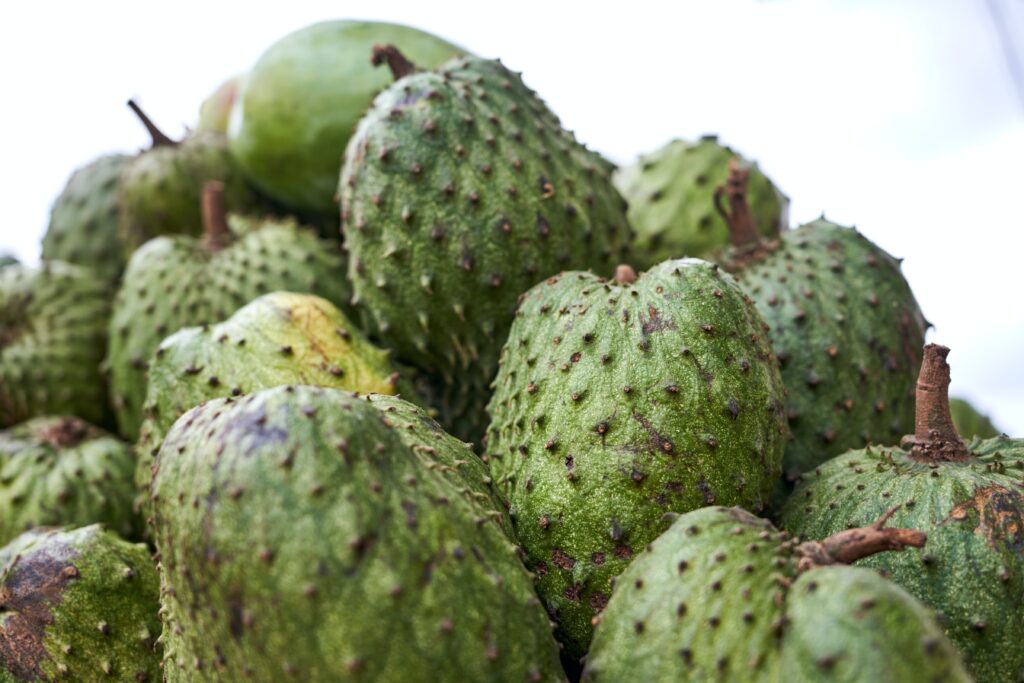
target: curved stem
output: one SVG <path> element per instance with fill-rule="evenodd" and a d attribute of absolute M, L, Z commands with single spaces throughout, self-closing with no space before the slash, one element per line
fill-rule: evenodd
<path fill-rule="evenodd" d="M 418 70 L 416 66 L 411 62 L 392 44 L 380 45 L 373 45 L 371 59 L 371 64 L 378 66 L 385 63 L 389 66 L 393 77 L 396 81 Z"/>
<path fill-rule="evenodd" d="M 948 388 L 950 381 L 950 367 L 946 361 L 950 348 L 935 344 L 927 344 L 924 349 L 924 354 L 916 388 L 915 431 L 911 453 L 913 460 L 932 463 L 970 459 L 971 455 L 955 429 L 949 407 Z"/>
<path fill-rule="evenodd" d="M 621 264 L 616 267 L 614 275 L 614 280 L 621 285 L 629 285 L 635 282 L 637 278 L 637 273 L 629 264 Z"/>
<path fill-rule="evenodd" d="M 834 564 L 850 564 L 860 559 L 885 551 L 901 551 L 909 547 L 923 547 L 928 539 L 926 533 L 915 530 L 896 528 L 885 528 L 886 523 L 901 506 L 896 506 L 888 511 L 870 526 L 845 530 L 820 541 L 810 541 L 800 544 L 795 550 L 801 557 L 798 564 L 799 571 L 805 571 L 812 568 Z"/>
<path fill-rule="evenodd" d="M 231 235 L 227 220 L 224 196 L 224 184 L 219 181 L 208 181 L 203 187 L 201 202 L 204 236 L 204 246 L 211 251 L 217 251 L 227 246 L 231 241 Z"/>
<path fill-rule="evenodd" d="M 180 143 L 172 139 L 162 132 L 134 100 L 129 99 L 127 104 L 140 120 L 148 131 L 152 139 L 152 147 L 167 146 L 175 146 Z"/>
<path fill-rule="evenodd" d="M 760 244 L 761 238 L 754 219 L 746 200 L 746 193 L 750 170 L 737 156 L 730 160 L 727 180 L 715 189 L 714 200 L 716 209 L 726 222 L 729 228 L 730 240 L 733 246 L 740 248 L 756 247 Z M 728 197 L 729 207 L 728 211 L 723 203 L 723 197 Z"/>

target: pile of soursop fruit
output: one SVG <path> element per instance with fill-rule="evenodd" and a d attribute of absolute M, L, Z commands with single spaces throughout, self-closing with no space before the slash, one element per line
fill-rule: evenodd
<path fill-rule="evenodd" d="M 948 348 L 923 342 L 927 324 L 895 259 L 855 230 L 821 219 L 791 229 L 785 196 L 756 166 L 712 137 L 675 141 L 621 169 L 579 143 L 515 71 L 413 28 L 334 20 L 287 35 L 205 101 L 188 137 L 172 141 L 132 102 L 153 140 L 147 151 L 98 158 L 75 172 L 54 204 L 39 266 L 0 265 L 0 681 L 602 681 L 1024 681 L 1024 439 L 1008 438 L 963 402 L 949 400 Z"/>

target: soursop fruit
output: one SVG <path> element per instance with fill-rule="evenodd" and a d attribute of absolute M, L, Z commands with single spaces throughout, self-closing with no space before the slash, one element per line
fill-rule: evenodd
<path fill-rule="evenodd" d="M 207 400 L 250 393 L 258 390 L 286 384 L 316 385 L 367 393 L 394 394 L 399 391 L 408 398 L 414 398 L 408 384 L 402 380 L 388 352 L 375 348 L 335 305 L 317 296 L 276 291 L 260 297 L 239 309 L 223 323 L 182 329 L 161 342 L 150 360 L 144 416 L 137 449 L 136 483 L 141 491 L 148 491 L 151 465 L 167 431 L 182 414 Z"/>
<path fill-rule="evenodd" d="M 950 398 L 949 407 L 953 423 L 958 433 L 965 439 L 970 439 L 974 437 L 987 438 L 998 436 L 1003 432 L 992 423 L 990 418 L 976 409 L 972 404 L 965 399 L 959 398 Z"/>
<path fill-rule="evenodd" d="M 111 287 L 102 277 L 81 267 L 54 260 L 35 268 L 16 265 L 0 269 L 0 427 L 7 427 L 35 416 L 50 414 L 71 414 L 102 425 L 109 415 L 106 385 L 99 369 L 106 347 L 110 305 Z"/>
<path fill-rule="evenodd" d="M 632 255 L 634 265 L 644 270 L 665 260 L 690 256 L 706 258 L 730 242 L 727 223 L 715 210 L 715 188 L 727 179 L 730 162 L 738 156 L 732 149 L 719 143 L 717 136 L 703 136 L 695 143 L 676 139 L 655 152 L 640 156 L 634 164 L 618 169 L 612 179 L 629 204 L 628 217 L 636 233 Z M 762 235 L 773 238 L 788 227 L 788 200 L 754 164 L 746 162 L 750 169 L 748 202 Z"/>
<path fill-rule="evenodd" d="M 201 103 L 198 120 L 195 128 L 196 132 L 226 135 L 231 112 L 245 78 L 242 73 L 226 80 Z"/>
<path fill-rule="evenodd" d="M 781 234 L 777 241 L 759 238 L 745 195 L 749 170 L 735 163 L 722 193 L 728 196 L 731 209 L 727 214 L 734 246 L 719 259 L 753 298 L 771 330 L 772 342 L 787 390 L 787 413 L 792 440 L 786 447 L 784 470 L 789 480 L 844 451 L 870 443 L 886 443 L 913 429 L 913 391 L 927 324 L 897 261 L 854 229 L 831 223 L 823 218 Z"/>
<path fill-rule="evenodd" d="M 204 184 L 211 181 L 221 181 L 224 186 L 225 204 L 232 213 L 262 213 L 266 207 L 264 202 L 246 182 L 229 154 L 225 136 L 214 133 L 195 132 L 179 142 L 171 139 L 158 129 L 134 101 L 129 101 L 129 105 L 146 126 L 152 137 L 152 148 L 135 157 L 123 170 L 118 188 L 118 233 L 128 256 L 151 238 L 163 235 L 200 235 L 203 227 L 200 209 L 200 198 Z"/>
<path fill-rule="evenodd" d="M 139 529 L 132 512 L 134 457 L 130 447 L 106 432 L 72 416 L 46 416 L 36 418 L 0 432 L 0 544 L 5 544 L 24 531 L 37 526 L 82 526 L 100 522 L 123 536 L 131 536 Z"/>
<path fill-rule="evenodd" d="M 132 159 L 131 155 L 113 154 L 101 157 L 75 171 L 51 208 L 50 223 L 42 241 L 42 257 L 44 261 L 60 260 L 89 267 L 111 282 L 117 282 L 126 262 L 125 250 L 118 233 L 118 186 L 121 174 Z"/>
<path fill-rule="evenodd" d="M 591 268 L 610 274 L 630 239 L 623 201 L 611 183 L 608 163 L 577 142 L 519 77 L 498 62 L 474 58 L 454 59 L 435 71 L 418 72 L 392 45 L 375 51 L 375 60 L 388 63 L 398 80 L 378 97 L 350 140 L 341 179 L 342 221 L 356 301 L 365 308 L 372 325 L 384 343 L 397 350 L 399 357 L 438 378 L 445 425 L 462 439 L 478 440 L 487 424 L 482 411 L 519 294 L 543 278 L 564 269 Z"/>
<path fill-rule="evenodd" d="M 161 681 L 160 656 L 156 641 L 161 628 L 158 614 L 159 576 L 147 549 L 143 544 L 130 544 L 97 524 L 73 530 L 37 529 L 16 538 L 0 555 L 8 558 L 5 564 L 0 558 L 0 681 Z"/>
<path fill-rule="evenodd" d="M 373 45 L 394 43 L 418 63 L 431 68 L 466 51 L 433 35 L 410 27 L 390 23 L 342 20 L 317 23 L 287 35 L 264 52 L 247 76 L 229 121 L 229 149 L 246 175 L 263 191 L 294 210 L 337 216 L 337 186 L 342 154 L 357 123 L 377 93 L 388 86 L 388 76 L 372 67 L 368 61 Z"/>
<path fill-rule="evenodd" d="M 425 450 L 416 451 L 400 436 L 401 426 L 364 399 L 334 389 L 288 385 L 233 399 L 215 399 L 185 414 L 169 432 L 156 463 L 152 488 L 156 542 L 161 559 L 166 681 L 278 680 L 391 682 L 423 678 L 438 681 L 563 681 L 556 645 L 529 576 L 496 520 L 481 519 L 482 505 L 451 467 L 424 467 Z"/>
<path fill-rule="evenodd" d="M 233 312 L 260 295 L 278 290 L 318 294 L 340 306 L 350 298 L 343 260 L 337 246 L 319 239 L 315 234 L 293 222 L 236 218 L 229 223 L 225 218 L 217 183 L 210 183 L 206 193 L 205 235 L 202 239 L 180 236 L 155 238 L 132 256 L 114 304 L 110 329 L 111 341 L 106 363 L 110 373 L 114 408 L 121 433 L 131 440 L 137 439 L 146 391 L 146 372 L 151 356 L 162 339 L 181 328 L 226 320 Z"/>
<path fill-rule="evenodd" d="M 912 530 L 884 528 L 885 516 L 870 526 L 798 545 L 767 522 L 737 508 L 710 507 L 683 514 L 622 575 L 600 620 L 584 672 L 584 681 L 641 681 L 657 682 L 730 680 L 761 683 L 820 681 L 911 683 L 926 681 L 970 681 L 956 648 L 946 639 L 930 610 L 873 571 L 843 565 L 866 554 L 923 546 L 926 535 Z M 886 556 L 915 556 L 917 552 L 883 553 Z"/>
<path fill-rule="evenodd" d="M 571 656 L 582 656 L 590 640 L 592 620 L 606 605 L 613 578 L 624 570 L 633 556 L 668 527 L 667 512 L 683 512 L 715 503 L 763 509 L 780 474 L 785 440 L 784 389 L 761 316 L 733 278 L 711 263 L 695 259 L 666 261 L 638 278 L 621 267 L 618 280 L 608 281 L 589 273 L 569 272 L 548 279 L 523 295 L 505 348 L 488 411 L 492 418 L 485 449 L 495 479 L 506 498 L 529 568 L 539 575 L 538 589 Z"/>
<path fill-rule="evenodd" d="M 952 424 L 948 402 L 949 367 L 945 359 L 950 349 L 930 343 L 926 348 L 917 387 L 916 432 L 898 447 L 873 446 L 844 453 L 804 475 L 780 516 L 783 527 L 794 533 L 816 537 L 860 524 L 886 506 L 903 504 L 893 522 L 928 532 L 929 548 L 920 556 L 881 555 L 863 560 L 861 564 L 884 571 L 908 591 L 941 614 L 946 632 L 963 652 L 978 682 L 1024 680 L 1024 653 L 1018 645 L 1024 629 L 1024 471 L 1024 440 L 1002 436 L 963 443 Z"/>

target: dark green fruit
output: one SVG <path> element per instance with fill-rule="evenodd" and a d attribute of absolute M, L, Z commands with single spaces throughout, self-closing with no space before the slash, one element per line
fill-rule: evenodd
<path fill-rule="evenodd" d="M 695 143 L 676 139 L 655 152 L 641 156 L 633 165 L 618 169 L 612 179 L 629 204 L 628 217 L 636 233 L 632 254 L 636 267 L 644 270 L 664 260 L 688 256 L 707 257 L 730 242 L 727 223 L 715 210 L 714 189 L 727 179 L 729 163 L 737 156 L 732 149 L 719 143 L 716 136 L 705 136 Z M 773 237 L 788 226 L 788 200 L 755 165 L 750 165 L 751 172 L 748 189 L 748 202 L 763 236 Z"/>
<path fill-rule="evenodd" d="M 137 437 L 146 393 L 146 367 L 161 340 L 183 327 L 214 323 L 228 318 L 234 311 L 262 294 L 277 291 L 315 293 L 340 306 L 349 299 L 343 260 L 337 246 L 324 241 L 292 221 L 249 221 L 237 219 L 228 226 L 223 213 L 222 196 L 214 183 L 208 186 L 205 238 L 199 240 L 184 236 L 156 238 L 134 254 L 127 266 L 122 287 L 115 300 L 107 365 L 110 371 L 113 401 L 121 433 L 133 441 Z"/>
<path fill-rule="evenodd" d="M 157 459 L 152 490 L 156 539 L 163 575 L 165 673 L 169 682 L 242 680 L 353 681 L 563 681 L 556 645 L 529 576 L 499 524 L 481 516 L 481 508 L 460 473 L 403 438 L 401 420 L 346 392 L 318 387 L 292 386 L 264 390 L 241 398 L 212 400 L 182 416 L 169 433 Z"/>
<path fill-rule="evenodd" d="M 199 201 L 204 184 L 210 181 L 220 181 L 224 186 L 225 203 L 229 211 L 243 213 L 263 210 L 263 202 L 242 177 L 228 151 L 226 137 L 210 132 L 195 132 L 179 142 L 170 139 L 157 128 L 132 100 L 129 105 L 147 127 L 153 139 L 152 148 L 135 157 L 124 169 L 118 188 L 119 225 L 118 231 L 127 256 L 152 238 L 163 235 L 200 235 L 203 227 Z"/>
<path fill-rule="evenodd" d="M 591 636 L 591 620 L 606 604 L 613 580 L 636 553 L 668 527 L 667 512 L 683 512 L 718 502 L 761 511 L 780 474 L 785 437 L 784 390 L 760 315 L 732 277 L 706 261 L 687 259 L 665 262 L 633 281 L 620 266 L 620 281 L 607 281 L 588 273 L 569 272 L 548 279 L 523 295 L 505 348 L 488 411 L 492 418 L 485 449 L 495 478 L 509 500 L 516 532 L 527 554 L 529 567 L 539 575 L 538 591 L 559 626 L 561 638 L 572 655 L 582 655 Z"/>
<path fill-rule="evenodd" d="M 161 627 L 158 613 L 159 577 L 145 545 L 127 543 L 97 524 L 73 530 L 39 529 L 25 534 L 0 551 L 0 682 L 15 683 L 22 681 L 161 681 L 160 656 L 156 643 Z"/>
<path fill-rule="evenodd" d="M 1001 430 L 994 425 L 988 416 L 980 412 L 965 399 L 957 398 L 951 398 L 949 402 L 950 413 L 956 430 L 964 439 L 970 439 L 976 436 L 985 439 L 1001 435 Z"/>
<path fill-rule="evenodd" d="M 38 415 L 55 414 L 73 414 L 94 423 L 103 423 L 109 414 L 106 386 L 99 367 L 105 351 L 110 310 L 110 286 L 103 278 L 81 267 L 56 261 L 43 263 L 38 269 L 14 265 L 0 269 L 0 427 L 7 427 Z"/>
<path fill-rule="evenodd" d="M 377 62 L 388 62 L 398 80 L 377 98 L 349 143 L 341 181 L 342 219 L 356 300 L 365 307 L 380 338 L 406 361 L 437 377 L 442 391 L 442 412 L 452 416 L 446 426 L 463 439 L 477 440 L 487 424 L 483 410 L 519 294 L 543 278 L 567 268 L 593 268 L 609 274 L 625 248 L 629 234 L 622 200 L 610 182 L 608 163 L 578 143 L 519 77 L 496 61 L 469 58 L 452 60 L 436 71 L 418 72 L 392 45 L 374 52 Z"/>
<path fill-rule="evenodd" d="M 738 508 L 709 507 L 684 514 L 622 573 L 597 629 L 584 674 L 584 681 L 637 681 L 664 682 L 743 681 L 752 683 L 811 682 L 918 683 L 924 681 L 970 681 L 955 647 L 945 638 L 932 613 L 904 591 L 872 571 L 843 565 L 868 554 L 924 545 L 925 535 L 912 530 L 884 528 L 885 516 L 869 527 L 848 530 L 819 542 L 796 543 L 764 521 Z M 882 553 L 887 557 L 913 557 L 918 553 Z"/>
<path fill-rule="evenodd" d="M 124 247 L 118 235 L 118 184 L 122 171 L 132 160 L 131 156 L 115 154 L 101 157 L 74 172 L 64 189 L 55 201 L 51 210 L 49 226 L 42 242 L 42 259 L 46 261 L 61 260 L 89 267 L 111 282 L 116 282 L 122 271 L 126 260 Z"/>
<path fill-rule="evenodd" d="M 855 230 L 819 219 L 770 241 L 759 238 L 744 194 L 749 171 L 735 164 L 725 190 L 733 210 L 728 216 L 733 246 L 721 260 L 751 295 L 771 329 L 772 344 L 780 362 L 788 396 L 787 411 L 792 440 L 786 447 L 784 471 L 790 480 L 841 452 L 870 443 L 887 443 L 910 430 L 913 423 L 913 388 L 927 325 L 896 260 Z"/>
<path fill-rule="evenodd" d="M 204 133 L 209 132 L 226 136 L 231 112 L 243 84 L 245 75 L 239 74 L 224 81 L 214 92 L 203 101 L 200 107 L 199 117 L 195 130 Z"/>
<path fill-rule="evenodd" d="M 400 390 L 408 398 L 413 398 L 411 389 L 401 379 L 387 352 L 376 349 L 337 307 L 318 296 L 276 291 L 258 298 L 238 310 L 222 324 L 182 329 L 161 342 L 149 362 L 147 394 L 138 446 L 137 487 L 148 493 L 151 465 L 167 431 L 182 414 L 209 399 L 240 395 L 284 384 L 316 385 L 367 393 L 393 394 Z"/>
<path fill-rule="evenodd" d="M 130 536 L 138 529 L 132 512 L 134 457 L 130 447 L 109 434 L 77 418 L 68 416 L 37 417 L 0 433 L 0 544 L 5 544 L 24 531 L 36 526 L 80 526 L 100 522 L 123 536 Z"/>
<path fill-rule="evenodd" d="M 337 185 L 342 155 L 358 121 L 370 105 L 375 95 L 389 85 L 387 75 L 373 69 L 369 62 L 372 46 L 381 43 L 394 43 L 419 63 L 431 68 L 465 51 L 435 36 L 409 27 L 379 22 L 351 21 L 326 21 L 292 32 L 266 50 L 248 74 L 229 124 L 229 148 L 248 177 L 267 194 L 293 208 L 323 214 L 337 214 Z"/>
<path fill-rule="evenodd" d="M 1020 634 L 1024 632 L 1024 479 L 1024 440 L 999 437 L 984 440 L 977 438 L 965 445 L 953 427 L 948 405 L 949 367 L 946 363 L 947 347 L 928 345 L 917 386 L 916 436 L 905 439 L 901 447 L 871 447 L 846 453 L 805 474 L 782 513 L 783 527 L 794 533 L 818 536 L 859 524 L 887 506 L 903 504 L 894 522 L 928 532 L 929 548 L 921 557 L 882 555 L 863 560 L 864 565 L 884 570 L 899 584 L 941 614 L 947 634 L 961 648 L 978 682 L 1024 680 L 1024 651 L 1020 647 Z"/>

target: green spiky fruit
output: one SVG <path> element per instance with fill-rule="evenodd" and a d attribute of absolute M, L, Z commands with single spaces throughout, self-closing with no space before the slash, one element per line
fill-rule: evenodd
<path fill-rule="evenodd" d="M 664 260 L 692 256 L 704 258 L 730 243 L 727 223 L 715 210 L 714 189 L 727 179 L 729 165 L 737 153 L 718 142 L 717 136 L 705 136 L 695 143 L 676 139 L 655 152 L 642 156 L 632 165 L 618 169 L 612 179 L 629 204 L 628 218 L 636 232 L 632 255 L 636 266 L 644 270 Z M 788 200 L 755 165 L 751 165 L 748 201 L 763 235 L 773 237 L 788 226 Z"/>
<path fill-rule="evenodd" d="M 948 405 L 949 367 L 944 360 L 949 349 L 930 344 L 926 349 L 917 391 L 917 434 L 901 447 L 872 447 L 852 451 L 828 461 L 803 477 L 781 514 L 782 526 L 794 533 L 817 536 L 855 525 L 887 506 L 903 504 L 894 522 L 921 529 L 929 533 L 929 549 L 920 557 L 884 555 L 864 560 L 862 564 L 884 570 L 898 583 L 942 615 L 947 634 L 960 646 L 978 682 L 1024 680 L 1024 653 L 1018 645 L 1024 629 L 1024 531 L 1024 440 L 1004 436 L 963 444 L 953 427 Z"/>
<path fill-rule="evenodd" d="M 0 562 L 0 682 L 9 683 L 28 681 L 161 681 L 160 656 L 156 642 L 161 628 L 158 613 L 159 579 L 146 545 L 128 543 L 97 524 L 73 530 L 34 530 L 14 540 L 0 556 L 7 554 L 7 563 Z"/>
<path fill-rule="evenodd" d="M 393 42 L 420 64 L 432 68 L 465 51 L 431 34 L 398 24 L 360 21 L 326 21 L 292 32 L 267 49 L 250 71 L 233 112 L 229 130 L 230 150 L 248 177 L 267 194 L 296 209 L 326 214 L 337 214 L 336 192 L 342 154 L 357 122 L 378 92 L 387 87 L 390 79 L 368 63 L 373 45 Z"/>
<path fill-rule="evenodd" d="M 970 681 L 955 647 L 945 638 L 932 613 L 905 592 L 872 571 L 840 565 L 851 556 L 924 544 L 923 535 L 906 529 L 884 529 L 884 518 L 871 527 L 820 541 L 796 545 L 767 522 L 737 508 L 710 507 L 683 514 L 624 571 L 600 620 L 586 666 L 584 681 L 743 681 L 759 683 L 827 681 L 909 683 L 924 681 Z"/>
<path fill-rule="evenodd" d="M 265 390 L 237 399 L 216 399 L 185 414 L 169 432 L 154 469 L 155 534 L 165 584 L 163 594 L 165 670 L 168 681 L 275 680 L 392 682 L 423 678 L 441 681 L 564 681 L 550 627 L 516 551 L 497 523 L 480 518 L 480 506 L 451 467 L 423 465 L 429 451 L 415 452 L 400 435 L 401 426 L 368 402 L 343 391 L 316 387 L 290 386 Z"/>
<path fill-rule="evenodd" d="M 684 259 L 664 262 L 635 280 L 607 281 L 588 273 L 567 272 L 538 285 L 523 295 L 505 348 L 488 411 L 492 418 L 485 449 L 494 477 L 510 502 L 515 529 L 528 557 L 528 566 L 540 576 L 538 590 L 560 628 L 561 637 L 572 655 L 582 655 L 590 638 L 592 618 L 606 605 L 613 580 L 643 546 L 667 528 L 666 512 L 683 512 L 714 503 L 735 504 L 760 511 L 780 474 L 785 435 L 784 390 L 760 315 L 732 277 L 707 261 Z"/>
<path fill-rule="evenodd" d="M 284 384 L 317 385 L 368 393 L 393 394 L 400 390 L 407 398 L 413 398 L 411 390 L 401 379 L 387 352 L 375 348 L 335 305 L 317 296 L 276 291 L 258 298 L 238 310 L 224 322 L 217 325 L 185 328 L 166 338 L 157 348 L 149 365 L 144 420 L 140 430 L 136 483 L 140 490 L 148 492 L 151 465 L 167 431 L 182 414 L 209 399 L 240 395 Z"/>
<path fill-rule="evenodd" d="M 927 325 L 897 261 L 857 231 L 820 219 L 781 234 L 778 240 L 760 240 L 744 197 L 745 170 L 735 165 L 728 192 L 734 209 L 729 217 L 734 245 L 720 260 L 752 296 L 770 328 L 773 347 L 780 362 L 787 391 L 787 412 L 792 440 L 786 446 L 784 469 L 789 480 L 840 453 L 870 443 L 888 443 L 913 429 L 913 392 Z"/>
<path fill-rule="evenodd" d="M 965 399 L 957 398 L 951 398 L 949 404 L 950 410 L 954 425 L 958 433 L 965 439 L 970 439 L 976 436 L 985 439 L 998 436 L 1003 432 L 994 425 L 989 417 L 979 411 Z"/>
<path fill-rule="evenodd" d="M 106 385 L 99 368 L 106 348 L 110 305 L 110 285 L 98 275 L 81 267 L 53 260 L 35 269 L 16 265 L 0 269 L 0 427 L 7 427 L 35 416 L 50 414 L 71 414 L 101 425 L 109 415 Z"/>
<path fill-rule="evenodd" d="M 392 46 L 375 52 L 378 61 L 387 60 L 396 76 L 403 76 L 377 98 L 349 143 L 341 185 L 342 219 L 356 299 L 365 306 L 380 337 L 404 359 L 440 378 L 440 385 L 453 394 L 452 427 L 459 437 L 476 440 L 487 424 L 482 410 L 519 294 L 544 277 L 565 269 L 592 268 L 610 273 L 629 239 L 623 201 L 610 182 L 607 163 L 575 140 L 519 77 L 497 62 L 473 58 L 453 60 L 434 72 L 416 72 Z"/>
<path fill-rule="evenodd" d="M 200 235 L 203 226 L 199 202 L 204 184 L 210 181 L 218 181 L 224 184 L 225 203 L 229 211 L 240 213 L 263 212 L 264 203 L 243 178 L 228 151 L 226 138 L 221 134 L 197 132 L 178 142 L 170 139 L 156 128 L 134 102 L 129 102 L 153 136 L 153 147 L 133 159 L 124 169 L 118 188 L 118 233 L 128 256 L 151 238 L 163 235 Z"/>
<path fill-rule="evenodd" d="M 25 530 L 37 526 L 81 526 L 99 522 L 124 536 L 131 536 L 138 528 L 132 513 L 132 484 L 135 460 L 130 447 L 106 432 L 74 417 L 66 416 L 37 417 L 0 433 L 0 544 L 6 543 Z"/>
<path fill-rule="evenodd" d="M 89 267 L 112 282 L 116 281 L 122 272 L 126 260 L 125 251 L 118 234 L 118 184 L 122 172 L 132 159 L 129 155 L 114 154 L 101 157 L 74 172 L 64 189 L 52 206 L 48 230 L 42 239 L 42 259 L 46 261 L 61 260 Z"/>
<path fill-rule="evenodd" d="M 239 74 L 226 80 L 201 103 L 198 119 L 195 130 L 203 133 L 207 132 L 226 135 L 231 111 L 244 81 L 245 75 Z"/>
<path fill-rule="evenodd" d="M 349 299 L 343 259 L 337 246 L 319 239 L 315 234 L 291 221 L 249 221 L 236 219 L 229 228 L 219 207 L 206 215 L 206 234 L 202 240 L 182 236 L 155 238 L 132 256 L 125 273 L 124 282 L 115 301 L 110 330 L 110 348 L 106 363 L 110 372 L 114 408 L 121 433 L 133 441 L 138 436 L 146 390 L 146 367 L 162 339 L 183 327 L 208 324 L 227 319 L 234 311 L 262 294 L 279 291 L 317 294 L 340 306 Z M 217 190 L 210 184 L 207 197 Z"/>

